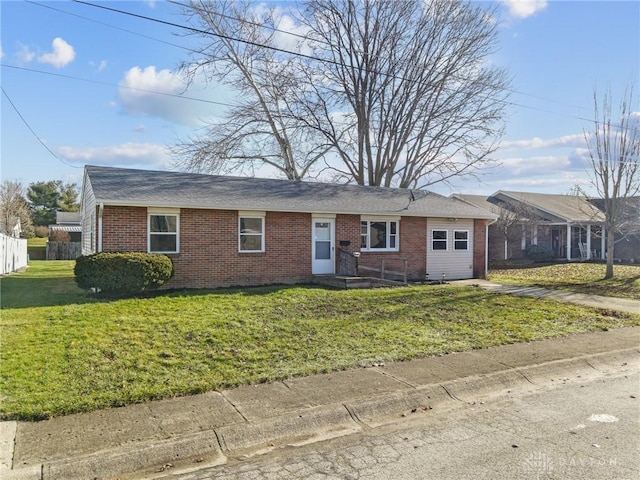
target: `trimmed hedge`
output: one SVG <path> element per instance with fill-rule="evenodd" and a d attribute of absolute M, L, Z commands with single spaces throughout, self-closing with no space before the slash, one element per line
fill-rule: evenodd
<path fill-rule="evenodd" d="M 170 258 L 164 255 L 138 252 L 125 253 L 113 252 L 103 252 L 77 258 L 74 270 L 76 283 L 82 290 L 94 289 L 98 292 L 115 293 L 135 293 L 158 288 L 173 276 L 173 264 Z"/>
<path fill-rule="evenodd" d="M 544 246 L 538 245 L 532 245 L 527 249 L 526 254 L 527 258 L 539 263 L 552 261 L 555 257 L 553 251 L 549 248 Z"/>

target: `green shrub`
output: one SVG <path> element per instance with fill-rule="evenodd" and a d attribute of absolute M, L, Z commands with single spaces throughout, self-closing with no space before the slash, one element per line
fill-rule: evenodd
<path fill-rule="evenodd" d="M 173 265 L 171 259 L 165 255 L 136 252 L 127 253 L 111 252 L 102 252 L 86 256 L 82 256 L 77 259 L 74 270 L 76 283 L 81 288 L 87 290 L 92 288 L 99 292 L 112 293 L 135 293 L 158 288 L 173 276 Z"/>
<path fill-rule="evenodd" d="M 531 245 L 526 252 L 526 257 L 538 263 L 552 261 L 555 257 L 553 251 L 549 248 L 544 246 L 538 245 Z"/>

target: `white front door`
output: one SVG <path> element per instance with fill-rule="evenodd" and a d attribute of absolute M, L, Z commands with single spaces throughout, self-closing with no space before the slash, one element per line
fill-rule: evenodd
<path fill-rule="evenodd" d="M 335 250 L 334 246 L 335 240 L 335 224 L 334 219 L 328 218 L 312 218 L 312 274 L 335 274 Z"/>

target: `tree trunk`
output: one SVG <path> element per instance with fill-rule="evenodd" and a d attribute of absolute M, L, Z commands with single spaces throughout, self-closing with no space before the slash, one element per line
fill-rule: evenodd
<path fill-rule="evenodd" d="M 607 230 L 606 243 L 607 248 L 606 261 L 606 271 L 604 279 L 608 279 L 614 277 L 614 270 L 613 266 L 614 254 L 615 236 L 611 230 Z"/>

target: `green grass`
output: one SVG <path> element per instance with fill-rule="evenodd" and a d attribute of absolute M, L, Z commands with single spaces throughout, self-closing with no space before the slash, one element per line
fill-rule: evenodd
<path fill-rule="evenodd" d="M 560 336 L 586 331 L 640 324 L 640 315 L 618 314 L 543 300 L 497 295 L 472 287 L 424 286 L 356 291 L 342 291 L 302 286 L 171 292 L 140 298 L 96 300 L 79 291 L 72 285 L 71 268 L 74 262 L 34 262 L 26 273 L 2 278 L 3 308 L 1 312 L 0 416 L 5 419 L 33 420 L 78 412 L 291 377 L 355 367 L 378 361 L 392 361 Z"/>
<path fill-rule="evenodd" d="M 48 238 L 43 238 L 34 237 L 27 240 L 27 252 L 31 260 L 44 260 L 46 257 L 46 245 Z"/>
<path fill-rule="evenodd" d="M 515 269 L 497 269 L 489 272 L 489 279 L 499 283 L 541 287 L 573 291 L 581 293 L 636 299 L 640 299 L 640 266 L 626 265 L 614 265 L 614 278 L 603 281 L 606 265 L 598 263 L 564 263 L 544 266 L 537 266 Z"/>
<path fill-rule="evenodd" d="M 0 308 L 20 308 L 70 304 L 75 303 L 85 303 L 93 300 L 75 285 L 73 270 L 76 261 L 40 261 L 31 261 L 28 268 L 24 273 L 11 275 L 0 280 Z"/>

